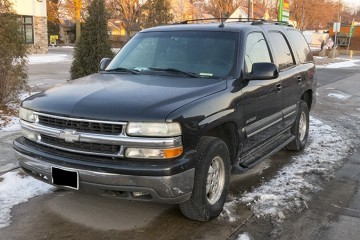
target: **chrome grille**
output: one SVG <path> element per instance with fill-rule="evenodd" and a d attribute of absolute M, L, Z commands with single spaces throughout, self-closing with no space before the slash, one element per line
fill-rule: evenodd
<path fill-rule="evenodd" d="M 91 133 L 111 135 L 117 135 L 121 134 L 123 126 L 120 124 L 106 123 L 99 121 L 85 121 L 54 117 L 46 115 L 38 115 L 38 119 L 40 124 L 48 127 L 52 127 L 60 129 L 70 129 L 75 130 L 79 132 Z"/>
<path fill-rule="evenodd" d="M 46 114 L 47 113 L 34 112 L 35 120 L 33 123 L 21 119 L 20 122 L 22 128 L 27 131 L 33 132 L 36 136 L 36 140 L 31 140 L 40 147 L 45 147 L 59 152 L 63 151 L 67 154 L 78 154 L 79 157 L 87 157 L 124 158 L 124 152 L 127 147 L 135 146 L 141 148 L 168 148 L 182 145 L 181 136 L 173 137 L 136 137 L 128 136 L 125 131 L 127 122 L 107 121 L 88 119 L 66 117 Z"/>
<path fill-rule="evenodd" d="M 41 135 L 41 142 L 45 144 L 62 148 L 75 151 L 85 152 L 89 154 L 101 154 L 118 155 L 120 151 L 121 147 L 119 145 L 107 144 L 92 143 L 80 142 L 66 142 L 65 140 L 48 136 L 44 135 Z"/>

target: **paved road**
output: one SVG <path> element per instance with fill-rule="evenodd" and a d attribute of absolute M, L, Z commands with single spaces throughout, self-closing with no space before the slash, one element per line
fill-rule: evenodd
<path fill-rule="evenodd" d="M 28 83 L 32 90 L 32 91 L 36 92 L 45 90 L 49 88 L 65 82 L 70 79 L 70 75 L 69 71 L 72 62 L 73 50 L 72 48 L 63 48 L 58 47 L 54 48 L 49 48 L 49 53 L 48 51 L 49 59 L 50 63 L 34 64 L 28 65 Z M 51 62 L 51 57 L 57 56 L 55 55 L 60 54 L 64 56 L 65 60 L 61 62 Z"/>
<path fill-rule="evenodd" d="M 257 239 L 291 239 L 340 239 L 335 237 L 342 233 L 342 229 L 351 230 L 345 239 L 358 239 L 360 223 L 358 213 L 360 198 L 358 193 L 360 171 L 358 161 L 359 157 L 356 152 L 338 173 L 336 178 L 326 186 L 325 190 L 318 193 L 310 204 L 308 210 L 300 214 L 293 214 L 281 225 L 271 222 L 254 218 L 251 211 L 245 206 L 239 205 L 236 210 L 242 218 L 232 222 L 220 218 L 208 223 L 201 223 L 188 220 L 182 216 L 177 206 L 148 203 L 124 201 L 65 191 L 56 191 L 51 194 L 38 197 L 16 207 L 12 211 L 12 217 L 13 223 L 8 227 L 0 229 L 0 239 L 150 239 L 235 239 L 238 234 L 245 231 L 249 233 Z M 352 82 L 360 83 L 359 67 L 349 69 L 338 69 L 331 74 L 325 69 L 319 69 L 320 86 L 317 106 L 314 110 L 313 114 L 322 119 L 341 125 L 350 129 L 358 136 L 360 136 L 358 124 L 359 120 L 355 106 L 360 106 L 360 86 Z M 249 190 L 274 176 L 279 169 L 286 164 L 290 153 L 283 151 L 259 165 L 255 169 L 240 177 L 232 178 L 231 190 L 234 194 L 240 191 Z M 31 78 L 30 83 L 39 90 L 66 81 L 70 62 L 61 64 L 31 65 L 29 71 Z M 1 133 L 0 150 L 0 159 L 7 160 L 9 165 L 14 163 L 11 147 L 11 141 L 20 133 Z M 352 98 L 339 102 L 327 95 L 333 92 L 341 92 L 351 94 Z M 68 49 L 53 49 L 52 53 L 66 53 L 71 54 Z M 263 171 L 264 164 L 270 166 Z M 325 238 L 316 238 L 320 236 Z"/>

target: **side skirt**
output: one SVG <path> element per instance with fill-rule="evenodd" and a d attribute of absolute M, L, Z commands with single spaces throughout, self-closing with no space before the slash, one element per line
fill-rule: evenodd
<path fill-rule="evenodd" d="M 260 162 L 265 159 L 273 155 L 279 151 L 296 138 L 290 132 L 290 127 L 282 133 L 252 150 L 242 156 L 237 163 L 233 165 L 232 173 L 241 173 L 253 167 Z"/>

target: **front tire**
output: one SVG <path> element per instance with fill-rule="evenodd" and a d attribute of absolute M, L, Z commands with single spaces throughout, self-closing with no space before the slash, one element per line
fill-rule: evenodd
<path fill-rule="evenodd" d="M 229 152 L 226 144 L 221 139 L 213 137 L 203 137 L 200 141 L 197 147 L 198 155 L 197 163 L 195 169 L 195 176 L 193 190 L 191 198 L 187 201 L 180 204 L 180 209 L 184 216 L 197 221 L 208 221 L 216 217 L 221 213 L 229 191 L 230 171 L 230 161 Z"/>
<path fill-rule="evenodd" d="M 305 146 L 307 141 L 309 129 L 309 110 L 308 106 L 306 102 L 302 100 L 299 104 L 299 107 L 296 119 L 291 129 L 291 133 L 295 136 L 295 139 L 286 146 L 286 149 L 289 150 L 298 151 L 302 150 Z"/>

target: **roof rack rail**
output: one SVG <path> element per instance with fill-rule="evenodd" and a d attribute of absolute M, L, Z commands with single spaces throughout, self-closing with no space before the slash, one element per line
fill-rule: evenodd
<path fill-rule="evenodd" d="M 227 20 L 238 20 L 232 22 L 252 22 L 256 21 L 259 22 L 263 22 L 267 21 L 263 19 L 251 18 L 227 18 L 221 17 L 219 18 L 210 18 L 196 19 L 192 19 L 184 20 L 179 22 L 173 23 L 176 24 L 188 24 L 190 22 L 204 21 L 217 20 L 221 20 L 219 21 L 223 22 Z"/>
<path fill-rule="evenodd" d="M 282 25 L 290 27 L 294 27 L 293 25 L 288 23 L 289 22 L 281 21 L 275 21 L 262 19 L 256 18 L 226 18 L 222 17 L 218 18 L 209 18 L 195 19 L 191 19 L 185 20 L 178 22 L 172 24 L 187 24 L 191 22 L 206 21 L 217 20 L 219 21 L 220 20 L 223 27 L 223 23 L 246 22 L 253 22 L 250 24 L 255 25 L 260 25 L 264 23 L 272 23 L 276 25 Z M 232 21 L 226 22 L 226 20 L 234 20 L 236 21 Z"/>
<path fill-rule="evenodd" d="M 276 25 L 283 25 L 291 27 L 295 27 L 293 25 L 285 21 L 275 21 L 271 22 L 274 23 Z"/>

